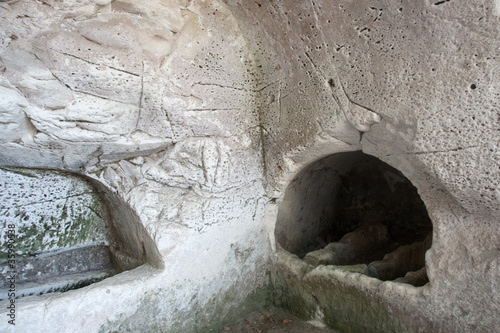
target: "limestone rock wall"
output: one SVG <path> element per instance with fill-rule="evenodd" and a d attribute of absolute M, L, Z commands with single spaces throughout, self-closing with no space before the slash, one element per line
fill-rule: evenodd
<path fill-rule="evenodd" d="M 2 222 L 12 226 L 6 229 L 2 224 L 0 258 L 5 260 L 8 256 L 9 229 L 15 229 L 17 236 L 15 240 L 15 251 L 18 256 L 27 256 L 79 246 L 92 245 L 109 245 L 107 225 L 105 220 L 107 212 L 95 191 L 91 186 L 78 178 L 44 171 L 32 172 L 21 169 L 0 169 L 1 179 L 0 207 L 2 218 Z"/>
<path fill-rule="evenodd" d="M 90 177 L 115 207 L 115 218 L 126 221 L 123 236 L 142 230 L 148 236 L 132 241 L 149 243 L 147 253 L 158 260 L 85 288 L 61 294 L 25 298 L 17 302 L 17 330 L 44 332 L 105 331 L 135 331 L 174 332 L 207 331 L 264 302 L 269 253 L 280 271 L 274 278 L 286 274 L 288 258 L 274 242 L 272 228 L 284 191 L 297 172 L 315 160 L 338 152 L 362 150 L 400 170 L 417 188 L 433 222 L 434 239 L 425 261 L 430 284 L 420 289 L 370 281 L 361 291 L 364 301 L 375 295 L 378 303 L 405 328 L 416 324 L 433 331 L 490 331 L 500 325 L 498 228 L 500 200 L 498 75 L 500 3 L 496 0 L 452 1 L 369 0 L 351 1 L 311 0 L 236 1 L 154 0 L 79 0 L 45 1 L 12 0 L 0 2 L 0 166 L 69 170 Z M 359 279 L 348 274 L 332 273 L 343 284 L 354 287 Z M 14 330 L 4 322 L 0 322 L 2 330 Z"/>
<path fill-rule="evenodd" d="M 0 165 L 72 171 L 90 177 L 114 209 L 113 217 L 127 226 L 117 231 L 126 239 L 137 244 L 152 261 L 152 266 L 142 266 L 85 288 L 65 293 L 22 298 L 16 302 L 16 327 L 0 322 L 1 331 L 73 332 L 126 331 L 182 332 L 207 330 L 261 305 L 268 279 L 266 274 L 269 254 L 266 226 L 261 223 L 265 203 L 255 71 L 246 44 L 231 13 L 219 1 L 114 1 L 67 0 L 63 1 L 0 1 Z M 2 318 L 7 308 L 2 301 Z M 137 237 L 144 231 L 148 237 Z"/>
<path fill-rule="evenodd" d="M 498 327 L 500 266 L 498 247 L 500 235 L 498 228 L 500 200 L 499 145 L 500 111 L 498 102 L 500 83 L 498 75 L 500 31 L 499 1 L 384 1 L 297 1 L 280 0 L 276 1 L 226 1 L 246 34 L 258 68 L 261 86 L 263 136 L 267 177 L 271 187 L 268 193 L 280 204 L 286 187 L 300 169 L 320 158 L 337 152 L 361 149 L 400 170 L 417 188 L 434 224 L 433 246 L 425 258 L 431 283 L 418 291 L 410 288 L 372 287 L 368 293 L 380 295 L 395 316 L 404 321 L 416 316 L 427 319 L 429 331 L 491 331 Z M 317 304 L 313 299 L 311 313 L 315 313 Z M 281 264 L 280 257 L 274 256 L 278 268 Z"/>

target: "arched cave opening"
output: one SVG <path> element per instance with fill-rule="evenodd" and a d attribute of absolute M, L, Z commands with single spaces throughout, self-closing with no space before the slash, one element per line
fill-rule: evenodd
<path fill-rule="evenodd" d="M 84 176 L 67 172 L 52 170 L 0 167 L 0 212 L 2 216 L 0 223 L 0 301 L 6 297 L 13 298 L 78 289 L 147 263 L 161 268 L 161 261 L 158 250 L 133 210 L 118 196 L 97 180 Z M 15 285 L 15 293 L 6 293 L 12 285 Z"/>
<path fill-rule="evenodd" d="M 311 164 L 302 170 L 289 185 L 278 211 L 275 233 L 278 244 L 285 250 L 297 255 L 312 265 L 326 265 L 357 266 L 360 272 L 382 280 L 393 280 L 418 286 L 424 285 L 428 280 L 425 265 L 425 252 L 430 248 L 432 240 L 432 224 L 424 204 L 418 194 L 417 190 L 401 172 L 376 158 L 358 151 L 339 153 L 326 157 Z"/>

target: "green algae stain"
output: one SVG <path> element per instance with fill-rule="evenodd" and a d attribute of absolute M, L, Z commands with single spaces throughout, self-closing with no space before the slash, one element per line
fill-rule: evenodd
<path fill-rule="evenodd" d="M 219 332 L 224 325 L 238 321 L 249 313 L 268 305 L 269 286 L 267 281 L 257 286 L 249 281 L 250 285 L 235 283 L 226 290 L 219 293 L 215 293 L 205 302 L 198 301 L 199 295 L 197 291 L 190 295 L 190 307 L 179 309 L 178 304 L 180 295 L 174 291 L 183 289 L 174 287 L 170 290 L 161 289 L 144 297 L 135 313 L 127 318 L 120 318 L 114 322 L 109 322 L 101 327 L 98 332 L 101 333 L 114 331 L 124 333 L 140 332 L 149 333 L 183 333 L 187 332 L 206 333 Z"/>
<path fill-rule="evenodd" d="M 320 314 L 322 320 L 325 324 L 339 332 L 349 333 L 378 332 L 418 332 L 416 328 L 400 320 L 389 312 L 389 307 L 380 296 L 357 287 L 343 283 L 327 272 L 326 268 L 323 272 L 302 277 L 295 275 L 284 266 L 280 266 L 273 274 L 273 294 L 275 304 L 284 308 L 305 319 L 313 319 Z"/>
<path fill-rule="evenodd" d="M 107 232 L 106 221 L 100 216 L 104 216 L 105 208 L 99 196 L 88 182 L 77 176 L 53 171 L 18 169 L 0 169 L 0 187 L 5 190 L 0 195 L 0 211 L 1 215 L 0 226 L 0 259 L 6 259 L 8 255 L 7 236 L 8 225 L 14 225 L 16 234 L 15 247 L 16 256 L 30 256 L 75 246 L 107 243 Z"/>

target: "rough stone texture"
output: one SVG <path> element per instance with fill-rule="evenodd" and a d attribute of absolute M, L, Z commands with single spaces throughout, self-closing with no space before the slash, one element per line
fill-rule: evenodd
<path fill-rule="evenodd" d="M 272 251 L 277 298 L 307 317 L 321 311 L 326 322 L 342 331 L 371 322 L 375 331 L 402 330 L 490 332 L 500 326 L 499 185 L 499 87 L 498 68 L 500 3 L 496 0 L 450 1 L 329 0 L 217 1 L 160 0 L 92 1 L 88 0 L 38 1 L 0 1 L 0 165 L 71 170 L 89 176 L 111 204 L 123 238 L 137 250 L 143 244 L 141 255 L 157 268 L 142 266 L 82 289 L 60 294 L 29 297 L 17 302 L 18 330 L 43 332 L 110 331 L 196 332 L 210 330 L 263 302 L 262 290 L 266 285 L 267 258 Z M 304 281 L 319 288 L 317 302 L 300 283 L 308 265 L 294 258 L 293 274 L 286 275 L 285 257 L 274 240 L 273 224 L 286 187 L 300 169 L 332 153 L 362 150 L 400 170 L 417 188 L 433 222 L 433 244 L 425 259 L 430 283 L 420 289 L 318 266 Z M 3 320 L 0 329 L 13 331 Z M 349 295 L 361 300 L 359 304 L 350 302 Z"/>
<path fill-rule="evenodd" d="M 417 271 L 425 267 L 425 253 L 430 247 L 432 238 L 430 234 L 424 241 L 402 246 L 390 253 L 386 254 L 382 260 L 373 262 L 368 265 L 368 270 L 371 276 L 376 277 L 382 280 L 394 280 L 400 277 L 405 276 L 408 272 Z"/>
<path fill-rule="evenodd" d="M 366 265 L 348 266 L 321 266 L 313 267 L 289 253 L 279 252 L 276 261 L 276 273 L 273 279 L 275 290 L 275 304 L 288 308 L 301 317 L 322 320 L 329 326 L 340 332 L 435 332 L 441 330 L 440 322 L 432 322 L 423 316 L 420 307 L 426 307 L 422 288 L 418 289 L 400 284 L 384 282 L 365 276 L 366 270 Z M 410 294 L 412 299 L 409 305 L 407 298 Z M 413 309 L 418 303 L 419 307 Z"/>
<path fill-rule="evenodd" d="M 1 236 L 0 259 L 6 259 L 8 255 L 8 230 L 13 228 L 17 236 L 15 240 L 15 254 L 20 257 L 27 257 L 52 251 L 92 245 L 108 245 L 107 211 L 96 191 L 86 182 L 78 177 L 58 173 L 39 170 L 9 169 L 0 169 L 0 192 Z M 14 226 L 8 229 L 7 225 Z"/>
<path fill-rule="evenodd" d="M 22 258 L 15 257 L 15 265 L 12 261 L 8 261 L 0 263 L 0 300 L 5 300 L 12 296 L 11 283 L 15 284 L 15 296 L 18 298 L 33 295 L 39 295 L 52 292 L 62 292 L 83 287 L 99 281 L 115 274 L 110 256 L 110 252 L 108 246 L 85 246 L 52 253 L 45 253 L 39 256 Z M 15 272 L 15 282 L 12 279 L 12 272 Z"/>
<path fill-rule="evenodd" d="M 378 228 L 367 230 L 366 236 L 375 241 L 375 235 L 379 235 L 378 249 L 384 242 L 406 244 L 421 240 L 432 230 L 432 223 L 415 187 L 399 171 L 371 156 L 358 151 L 334 154 L 311 163 L 297 173 L 288 186 L 281 200 L 275 228 L 276 239 L 283 249 L 302 257 L 308 252 L 325 247 L 328 243 L 337 242 L 348 233 L 364 225 L 385 225 L 385 230 Z M 353 237 L 350 242 L 346 238 L 344 243 L 352 243 L 344 250 L 368 249 L 368 240 L 364 237 Z M 338 254 L 348 262 L 353 259 L 343 256 L 348 253 L 341 250 Z"/>
<path fill-rule="evenodd" d="M 410 284 L 416 286 L 422 286 L 428 283 L 428 278 L 425 267 L 422 268 L 416 271 L 412 271 L 407 273 L 404 277 L 400 277 L 394 280 L 394 281 L 399 282 Z"/>
<path fill-rule="evenodd" d="M 425 257 L 430 283 L 421 291 L 423 299 L 413 297 L 413 288 L 401 288 L 398 296 L 388 296 L 386 305 L 406 303 L 391 314 L 395 319 L 411 321 L 415 313 L 425 319 L 431 327 L 420 321 L 424 331 L 467 331 L 490 332 L 499 328 L 500 296 L 499 207 L 499 128 L 500 114 L 498 102 L 500 83 L 498 76 L 500 31 L 498 1 L 470 1 L 466 3 L 450 1 L 338 1 L 316 0 L 304 1 L 277 0 L 273 1 L 226 1 L 246 35 L 260 74 L 263 137 L 269 193 L 280 204 L 283 193 L 298 171 L 314 161 L 333 153 L 360 149 L 398 169 L 416 186 L 433 222 L 433 245 Z M 275 256 L 276 274 L 280 274 L 280 256 Z M 356 316 L 342 320 L 356 322 Z M 312 301 L 310 309 L 317 309 Z M 354 118 L 353 112 L 362 115 Z"/>
<path fill-rule="evenodd" d="M 271 307 L 267 307 L 252 313 L 238 323 L 232 323 L 225 326 L 219 330 L 219 333 L 253 333 L 257 332 L 276 333 L 337 333 L 335 332 L 320 321 L 316 320 L 306 321 L 301 318 L 295 316 L 282 308 Z"/>
<path fill-rule="evenodd" d="M 96 271 L 91 280 L 96 281 L 95 275 L 101 276 L 106 273 L 103 277 L 111 275 L 114 271 L 110 256 L 109 246 L 116 246 L 110 231 L 113 226 L 110 220 L 109 211 L 98 192 L 88 181 L 75 175 L 53 171 L 10 168 L 0 170 L 0 222 L 2 227 L 0 235 L 1 242 L 0 253 L 0 300 L 8 299 L 10 281 L 9 276 L 15 271 L 16 296 L 45 293 L 51 290 L 63 290 L 79 286 L 84 286 L 89 277 L 85 276 L 82 282 L 76 277 L 71 278 L 72 284 L 68 282 L 68 275 Z M 115 261 L 119 270 L 129 268 Z M 138 262 L 135 267 L 144 262 Z"/>
<path fill-rule="evenodd" d="M 108 205 L 120 241 L 112 256 L 123 265 L 132 264 L 131 257 L 149 262 L 152 267 L 144 266 L 114 276 L 84 288 L 63 293 L 24 298 L 16 302 L 16 327 L 0 322 L 0 330 L 49 332 L 102 331 L 194 332 L 220 328 L 222 324 L 263 305 L 268 284 L 269 232 L 267 226 L 260 223 L 267 200 L 264 193 L 257 88 L 251 55 L 231 13 L 219 1 L 113 1 L 67 0 L 63 1 L 0 1 L 0 124 L 2 132 L 0 142 L 0 165 L 72 171 L 89 177 Z M 2 318 L 6 308 L 2 302 Z"/>

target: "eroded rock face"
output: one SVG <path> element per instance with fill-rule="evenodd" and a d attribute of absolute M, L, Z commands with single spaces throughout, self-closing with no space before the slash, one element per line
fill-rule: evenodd
<path fill-rule="evenodd" d="M 411 288 L 398 288 L 397 302 L 382 286 L 359 287 L 371 295 L 382 295 L 387 308 L 397 317 L 430 331 L 491 331 L 500 324 L 495 314 L 500 308 L 498 294 L 500 277 L 498 253 L 499 185 L 498 95 L 500 81 L 495 73 L 498 63 L 499 18 L 497 1 L 473 1 L 463 5 L 448 1 L 352 1 L 280 1 L 226 1 L 245 31 L 257 65 L 261 66 L 260 77 L 266 88 L 262 90 L 262 124 L 270 195 L 276 198 L 279 207 L 285 190 L 299 172 L 315 161 L 335 153 L 360 149 L 398 169 L 416 186 L 432 221 L 434 232 L 432 247 L 426 254 L 426 267 L 431 283 L 422 289 L 423 298 L 415 297 Z M 319 304 L 310 296 L 299 298 L 302 274 L 295 281 L 283 266 L 279 255 L 275 255 L 277 299 L 284 295 L 283 304 L 305 306 L 313 316 Z M 318 311 L 329 312 L 331 308 L 320 299 Z M 322 189 L 310 194 L 323 201 Z M 282 280 L 291 289 L 288 294 Z M 342 312 L 348 318 L 351 310 Z M 351 321 L 360 323 L 356 316 Z M 366 318 L 367 324 L 375 318 Z"/>
<path fill-rule="evenodd" d="M 73 247 L 91 245 L 109 245 L 107 225 L 105 220 L 107 213 L 106 209 L 95 190 L 83 180 L 76 177 L 42 170 L 8 169 L 0 169 L 2 194 L 0 193 L 2 217 L 5 223 L 13 225 L 17 235 L 16 240 L 16 254 L 23 256 L 30 256 Z M 7 228 L 2 228 L 2 243 L 0 255 L 1 260 L 7 258 Z"/>
<path fill-rule="evenodd" d="M 41 1 L 0 1 L 0 165 L 65 170 L 90 176 L 115 209 L 115 218 L 123 222 L 122 236 L 145 256 L 156 259 L 150 264 L 115 276 L 85 289 L 65 294 L 27 298 L 17 303 L 17 318 L 31 318 L 15 327 L 25 331 L 118 331 L 188 332 L 208 330 L 263 302 L 269 254 L 274 259 L 277 301 L 291 306 L 296 299 L 306 315 L 323 314 L 330 325 L 344 319 L 341 329 L 351 328 L 348 313 L 369 307 L 372 295 L 383 306 L 357 322 L 362 326 L 382 317 L 377 329 L 409 330 L 419 326 L 432 331 L 490 331 L 500 325 L 498 232 L 499 204 L 498 94 L 500 82 L 494 71 L 498 67 L 499 1 L 472 1 L 459 5 L 452 1 L 353 1 L 189 1 L 89 0 Z M 319 265 L 306 279 L 319 286 L 318 300 L 295 289 L 308 267 L 272 250 L 277 207 L 287 186 L 297 172 L 314 161 L 334 153 L 363 150 L 401 171 L 417 188 L 433 222 L 434 242 L 426 257 L 426 270 L 431 283 L 420 290 L 349 274 L 363 270 L 357 266 L 345 274 Z M 362 302 L 358 309 L 342 302 L 328 308 L 331 296 L 325 291 L 345 285 Z M 303 275 L 288 274 L 284 259 Z M 96 310 L 83 316 L 82 309 Z M 12 329 L 5 321 L 0 328 Z"/>
<path fill-rule="evenodd" d="M 119 267 L 114 268 L 110 256 L 110 249 L 115 243 L 111 236 L 112 223 L 108 209 L 97 191 L 84 179 L 71 175 L 50 171 L 13 168 L 0 170 L 0 210 L 2 218 L 0 257 L 0 300 L 9 299 L 8 295 L 19 297 L 78 288 L 103 279 L 119 271 Z M 8 292 L 12 284 L 16 287 L 14 294 Z M 134 258 L 138 263 L 133 268 L 143 263 L 139 258 Z M 14 273 L 14 285 L 10 280 Z"/>
<path fill-rule="evenodd" d="M 122 241 L 112 252 L 113 259 L 123 266 L 132 267 L 137 263 L 129 258 L 139 257 L 150 264 L 114 276 L 89 287 L 63 294 L 24 298 L 16 303 L 16 318 L 31 318 L 16 322 L 16 330 L 52 332 L 55 326 L 62 331 L 133 331 L 142 330 L 177 332 L 197 331 L 217 326 L 263 304 L 267 286 L 268 226 L 260 224 L 265 204 L 258 110 L 257 84 L 250 54 L 235 20 L 225 6 L 217 1 L 67 1 L 54 2 L 10 1 L 0 3 L 0 95 L 0 164 L 4 166 L 72 171 L 89 177 L 110 206 L 113 219 L 117 221 L 116 233 Z M 93 308 L 93 314 L 83 313 L 81 308 Z M 2 320 L 2 330 L 14 329 Z M 42 310 L 50 302 L 50 310 Z"/>

